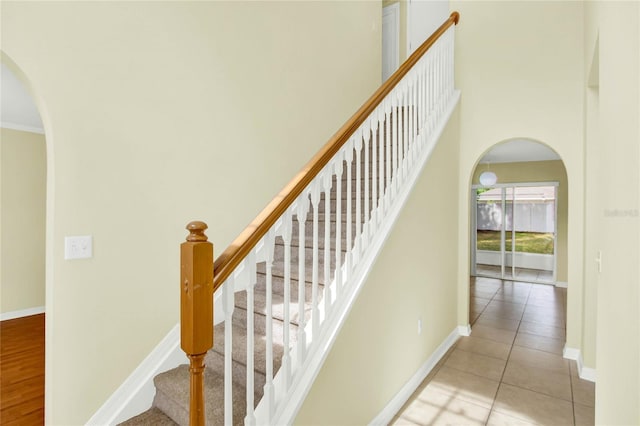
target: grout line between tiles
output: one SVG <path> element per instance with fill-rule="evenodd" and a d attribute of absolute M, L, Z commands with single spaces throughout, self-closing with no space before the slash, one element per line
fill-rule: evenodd
<path fill-rule="evenodd" d="M 516 331 L 516 332 L 512 341 L 508 356 L 500 379 L 499 384 L 490 409 L 489 416 L 486 421 L 484 425 L 488 424 L 488 421 L 494 411 L 494 409 L 498 394 L 502 385 L 505 372 L 510 359 L 514 344 L 515 344 L 515 339 L 517 336 L 524 313 L 524 309 L 520 317 Z M 531 288 L 527 295 L 527 300 L 525 303 L 525 309 L 531 293 Z M 504 281 L 503 284 L 504 287 Z"/>

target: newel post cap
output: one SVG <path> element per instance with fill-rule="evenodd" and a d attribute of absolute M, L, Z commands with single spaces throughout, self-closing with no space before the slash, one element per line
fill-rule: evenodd
<path fill-rule="evenodd" d="M 454 23 L 456 26 L 459 22 L 460 16 L 459 12 L 455 11 L 451 13 L 450 17 L 453 18 Z"/>
<path fill-rule="evenodd" d="M 186 241 L 191 242 L 201 242 L 208 241 L 208 237 L 203 233 L 208 227 L 206 223 L 201 221 L 191 221 L 185 228 L 191 233 L 187 236 Z"/>

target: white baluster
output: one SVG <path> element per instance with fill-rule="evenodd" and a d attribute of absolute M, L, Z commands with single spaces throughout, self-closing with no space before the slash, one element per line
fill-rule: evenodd
<path fill-rule="evenodd" d="M 386 131 L 385 144 L 385 152 L 386 150 L 385 159 L 385 205 L 384 209 L 386 214 L 389 207 L 391 192 L 391 179 L 392 157 L 391 155 L 392 151 L 392 130 L 391 132 L 393 118 L 392 114 L 391 103 L 389 100 L 385 100 L 385 127 Z"/>
<path fill-rule="evenodd" d="M 288 391 L 291 385 L 291 370 L 290 347 L 290 325 L 291 279 L 291 242 L 293 226 L 292 214 L 288 211 L 284 214 L 283 223 L 283 227 L 282 236 L 284 244 L 284 279 L 283 324 L 284 328 L 283 333 L 283 355 L 281 369 L 284 373 L 284 384 L 285 392 Z"/>
<path fill-rule="evenodd" d="M 421 129 L 424 136 L 423 139 L 426 141 L 429 135 L 428 122 L 428 116 L 429 84 L 429 78 L 428 74 L 429 70 L 429 58 L 428 55 L 425 59 L 423 66 L 423 71 L 422 75 L 423 79 L 423 98 L 422 121 L 422 125 Z"/>
<path fill-rule="evenodd" d="M 360 241 L 361 246 L 360 251 L 363 252 L 368 244 L 369 234 L 369 229 L 368 231 L 369 224 L 370 202 L 369 189 L 370 191 L 370 177 L 369 173 L 370 169 L 370 150 L 371 128 L 371 121 L 367 120 L 364 126 L 364 130 L 363 134 L 364 140 L 364 174 L 363 178 L 364 182 L 364 216 L 362 230 L 362 237 Z"/>
<path fill-rule="evenodd" d="M 434 128 L 438 121 L 439 111 L 440 86 L 440 57 L 437 50 L 434 45 L 434 108 L 433 112 L 434 124 Z"/>
<path fill-rule="evenodd" d="M 407 176 L 408 166 L 407 168 L 408 158 L 409 130 L 409 113 L 408 84 L 405 80 L 403 89 L 402 93 L 403 99 L 402 103 L 403 105 L 403 133 L 402 158 L 402 177 L 403 183 Z"/>
<path fill-rule="evenodd" d="M 415 105 L 415 100 L 413 96 L 415 89 L 415 82 L 411 76 L 407 76 L 408 81 L 407 88 L 407 98 L 408 96 L 407 104 L 409 105 L 407 113 L 409 114 L 409 132 L 407 135 L 407 164 L 409 167 L 413 167 L 413 149 L 415 134 L 415 120 L 413 115 L 416 110 Z"/>
<path fill-rule="evenodd" d="M 224 409 L 224 425 L 229 426 L 233 425 L 233 383 L 232 379 L 233 371 L 233 365 L 232 318 L 235 306 L 234 298 L 235 281 L 232 274 L 223 285 L 223 303 L 225 315 L 225 323 L 224 328 L 225 332 L 224 355 Z"/>
<path fill-rule="evenodd" d="M 429 82 L 429 105 L 428 109 L 429 121 L 429 134 L 433 133 L 434 124 L 434 120 L 435 112 L 434 114 L 435 96 L 435 57 L 433 53 L 431 53 L 429 59 L 429 70 L 428 74 Z"/>
<path fill-rule="evenodd" d="M 361 176 L 361 169 L 362 163 L 361 159 L 362 141 L 363 133 L 361 128 L 357 133 L 354 145 L 356 152 L 356 231 L 353 255 L 353 263 L 354 265 L 358 263 L 360 256 L 360 240 L 362 229 L 362 200 L 361 187 L 362 183 Z"/>
<path fill-rule="evenodd" d="M 342 212 L 341 199 L 343 168 L 343 151 L 341 151 L 336 155 L 335 162 L 336 188 L 336 215 L 335 248 L 335 254 L 336 258 L 335 265 L 336 270 L 335 274 L 336 290 L 336 300 L 340 296 L 343 284 L 342 277 L 341 245 L 342 243 L 341 233 L 342 221 Z"/>
<path fill-rule="evenodd" d="M 330 257 L 331 237 L 331 224 L 330 220 L 331 202 L 331 194 L 332 180 L 333 176 L 331 172 L 332 168 L 330 163 L 326 168 L 323 180 L 323 186 L 325 197 L 325 215 L 324 264 L 324 291 L 325 321 L 328 317 L 331 305 L 331 291 L 330 286 L 331 282 L 330 277 L 330 271 L 331 261 Z"/>
<path fill-rule="evenodd" d="M 351 138 L 345 149 L 345 159 L 347 164 L 346 185 L 347 183 L 346 189 L 347 193 L 346 202 L 346 256 L 345 261 L 346 262 L 344 283 L 348 282 L 351 274 L 352 262 L 352 224 L 353 220 L 352 213 L 352 173 L 353 151 L 353 138 Z"/>
<path fill-rule="evenodd" d="M 371 115 L 372 119 L 371 132 L 372 133 L 371 140 L 371 209 L 371 215 L 368 227 L 369 237 L 367 241 L 374 236 L 377 225 L 377 210 L 378 178 L 378 142 L 377 144 L 378 136 L 378 116 L 379 106 Z"/>
<path fill-rule="evenodd" d="M 267 405 L 267 420 L 271 419 L 274 413 L 274 408 L 275 400 L 273 384 L 273 317 L 272 294 L 272 270 L 274 257 L 275 241 L 275 236 L 273 230 L 268 231 L 264 238 L 266 270 L 266 339 L 265 343 L 266 347 L 266 381 L 264 387 L 264 400 Z"/>
<path fill-rule="evenodd" d="M 399 164 L 399 145 L 401 142 L 401 132 L 400 123 L 401 125 L 400 116 L 401 112 L 400 105 L 400 93 L 401 92 L 397 91 L 394 97 L 394 115 L 393 122 L 394 120 L 393 141 L 393 153 L 394 157 L 393 162 L 393 180 L 394 182 L 392 194 L 392 203 L 399 188 L 400 183 L 398 178 Z"/>
<path fill-rule="evenodd" d="M 428 85 L 427 74 L 426 76 L 427 71 L 428 57 L 424 57 L 421 66 L 420 74 L 421 76 L 421 99 L 420 118 L 421 116 L 420 125 L 420 131 L 423 136 L 422 140 L 426 140 L 426 131 L 427 105 Z"/>
<path fill-rule="evenodd" d="M 425 58 L 424 55 L 418 65 L 417 71 L 418 75 L 418 110 L 417 112 L 418 122 L 417 126 L 419 134 L 422 134 L 423 125 L 424 95 L 424 75 L 423 70 Z"/>
<path fill-rule="evenodd" d="M 383 103 L 378 109 L 378 145 L 379 149 L 378 164 L 379 168 L 378 179 L 378 200 L 377 227 L 379 226 L 382 221 L 384 210 L 384 186 L 385 184 L 384 171 L 386 160 L 384 155 L 385 145 L 385 131 L 384 127 L 385 119 L 385 108 Z"/>
<path fill-rule="evenodd" d="M 418 119 L 417 115 L 418 95 L 418 75 L 414 72 L 412 80 L 413 81 L 411 94 L 412 96 L 412 109 L 411 113 L 412 121 L 412 128 L 411 147 L 410 145 L 411 153 L 411 163 L 413 167 L 413 165 L 416 159 L 417 146 L 416 146 L 418 131 L 418 125 L 417 127 Z"/>
<path fill-rule="evenodd" d="M 297 215 L 299 225 L 298 270 L 298 311 L 299 315 L 298 324 L 298 335 L 297 339 L 298 349 L 298 366 L 302 367 L 306 353 L 306 336 L 305 327 L 306 323 L 305 316 L 305 253 L 305 222 L 309 207 L 308 195 L 306 192 L 299 200 Z"/>
<path fill-rule="evenodd" d="M 311 189 L 311 198 L 313 213 L 313 224 L 312 233 L 313 237 L 312 260 L 312 331 L 311 335 L 312 341 L 317 339 L 319 322 L 318 290 L 319 284 L 319 244 L 318 239 L 319 229 L 319 214 L 318 209 L 321 196 L 321 187 L 320 182 L 323 178 L 319 177 L 310 185 Z"/>
<path fill-rule="evenodd" d="M 449 47 L 449 80 L 450 78 L 449 85 L 449 91 L 451 97 L 455 89 L 455 55 L 454 57 L 455 48 L 454 50 L 455 45 L 454 30 L 450 28 L 447 40 Z"/>
<path fill-rule="evenodd" d="M 245 260 L 246 268 L 248 268 L 248 276 L 249 282 L 246 289 L 247 295 L 247 336 L 246 351 L 247 349 L 246 372 L 246 410 L 245 425 L 255 425 L 254 390 L 255 376 L 254 359 L 255 346 L 254 325 L 254 287 L 256 283 L 256 258 L 255 251 L 252 250 Z"/>
<path fill-rule="evenodd" d="M 399 124 L 398 147 L 398 164 L 397 179 L 396 183 L 399 191 L 402 186 L 403 176 L 404 149 L 405 125 L 405 106 L 404 91 L 402 87 L 402 82 L 398 85 L 400 86 L 399 97 Z"/>
<path fill-rule="evenodd" d="M 442 44 L 439 42 L 437 51 L 438 59 L 438 99 L 437 120 L 439 123 L 442 110 L 444 93 L 444 82 L 443 84 L 444 76 L 444 61 L 442 48 Z"/>

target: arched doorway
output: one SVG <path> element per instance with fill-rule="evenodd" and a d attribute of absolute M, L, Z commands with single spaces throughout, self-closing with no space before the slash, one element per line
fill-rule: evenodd
<path fill-rule="evenodd" d="M 469 316 L 470 324 L 492 322 L 514 327 L 524 320 L 524 327 L 536 327 L 533 323 L 547 325 L 546 336 L 530 338 L 561 354 L 566 337 L 566 292 L 567 272 L 568 182 L 564 165 L 557 153 L 544 144 L 530 139 L 518 138 L 498 143 L 486 152 L 477 162 L 469 189 L 471 210 L 470 295 Z M 480 176 L 486 172 L 494 173 L 497 181 L 480 183 Z M 539 306 L 527 306 L 531 296 Z"/>
<path fill-rule="evenodd" d="M 2 395 L 29 395 L 29 397 L 11 398 L 3 403 L 1 417 L 11 419 L 21 412 L 19 420 L 23 423 L 36 424 L 44 422 L 45 326 L 47 267 L 47 219 L 48 167 L 47 145 L 42 119 L 24 78 L 18 67 L 3 53 L 0 60 L 2 82 L 0 126 L 1 138 L 0 171 L 1 217 L 0 232 L 2 243 L 0 290 L 3 295 L 0 310 L 2 345 L 3 370 Z"/>
<path fill-rule="evenodd" d="M 568 204 L 566 171 L 561 159 L 552 149 L 536 141 L 519 138 L 497 144 L 483 155 L 474 171 L 471 188 L 471 275 L 538 283 L 567 285 L 567 208 Z M 486 181 L 486 177 L 492 177 L 494 181 Z"/>

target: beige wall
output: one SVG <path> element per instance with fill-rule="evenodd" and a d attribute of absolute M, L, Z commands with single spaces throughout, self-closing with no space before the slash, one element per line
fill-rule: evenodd
<path fill-rule="evenodd" d="M 46 163 L 45 140 L 44 135 L 2 128 L 0 132 L 0 172 L 1 192 L 0 210 L 1 255 L 0 264 L 0 310 L 2 314 L 33 308 L 43 307 L 45 303 L 45 207 L 46 185 Z"/>
<path fill-rule="evenodd" d="M 558 202 L 557 213 L 557 230 L 558 234 L 557 247 L 557 281 L 563 282 L 567 282 L 567 242 L 568 190 L 566 172 L 562 161 L 538 161 L 534 162 L 500 163 L 491 164 L 491 170 L 497 174 L 500 183 L 543 182 L 552 181 L 559 182 L 557 198 Z M 472 180 L 473 185 L 479 183 L 478 178 L 481 172 L 485 170 L 485 166 L 475 168 Z"/>
<path fill-rule="evenodd" d="M 470 216 L 468 190 L 477 161 L 495 144 L 517 137 L 525 137 L 545 143 L 555 150 L 563 160 L 566 169 L 568 184 L 567 272 L 568 292 L 567 345 L 578 349 L 582 346 L 583 293 L 584 198 L 584 127 L 583 106 L 585 81 L 584 77 L 583 2 L 553 2 L 451 1 L 451 9 L 460 11 L 461 19 L 456 31 L 456 84 L 461 89 L 460 206 L 459 298 L 458 320 L 460 324 L 468 323 L 469 227 Z M 539 30 L 544 22 L 544 31 Z"/>
<path fill-rule="evenodd" d="M 590 246 L 591 252 L 585 254 L 586 264 L 598 249 L 602 251 L 602 272 L 598 275 L 592 262 L 589 266 L 594 276 L 588 289 L 588 308 L 597 311 L 597 325 L 595 337 L 591 331 L 588 338 L 596 341 L 597 380 L 596 393 L 596 424 L 619 425 L 640 424 L 640 285 L 640 272 L 637 267 L 640 256 L 640 213 L 640 157 L 640 4 L 636 2 L 589 2 L 586 7 L 585 22 L 585 41 L 588 55 L 585 59 L 584 68 L 589 74 L 596 43 L 599 51 L 599 69 L 597 87 L 586 89 L 588 100 L 586 114 L 592 120 L 586 134 L 587 160 L 587 180 L 597 184 L 600 192 L 588 200 L 587 207 L 594 211 L 587 225 L 587 235 L 596 234 L 596 243 Z"/>
<path fill-rule="evenodd" d="M 177 2 L 2 2 L 2 59 L 26 77 L 44 121 L 49 152 L 49 265 L 47 271 L 46 421 L 53 425 L 77 425 L 85 422 L 178 321 L 178 244 L 186 238 L 185 223 L 195 219 L 206 220 L 217 254 L 225 247 L 380 84 L 381 7 L 379 2 Z M 63 261 L 64 235 L 93 235 L 93 259 Z"/>
<path fill-rule="evenodd" d="M 340 425 L 363 425 L 371 421 L 386 405 L 452 331 L 456 328 L 456 321 L 457 217 L 448 213 L 457 209 L 457 193 L 451 189 L 456 187 L 458 176 L 458 136 L 459 118 L 457 108 L 398 219 L 316 380 L 296 419 L 295 424 Z M 422 335 L 417 335 L 417 322 L 421 317 L 423 325 Z M 438 209 L 433 209 L 433 200 L 438 200 Z"/>

